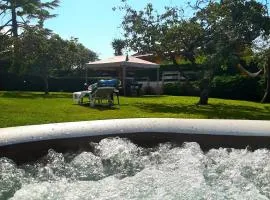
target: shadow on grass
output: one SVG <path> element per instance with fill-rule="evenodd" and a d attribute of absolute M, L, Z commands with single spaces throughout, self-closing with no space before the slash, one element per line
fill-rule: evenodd
<path fill-rule="evenodd" d="M 167 96 L 163 95 L 145 95 L 141 96 L 136 96 L 133 98 L 164 98 Z"/>
<path fill-rule="evenodd" d="M 265 107 L 265 109 L 258 108 L 247 106 L 232 105 L 220 104 L 212 104 L 203 106 L 193 105 L 185 105 L 181 104 L 177 105 L 168 105 L 149 103 L 138 103 L 134 106 L 137 106 L 138 108 L 147 112 L 158 113 L 184 114 L 192 114 L 196 115 L 197 114 L 205 116 L 205 118 L 211 118 L 234 119 L 242 119 L 265 120 L 270 120 L 270 109 L 269 107 Z"/>
<path fill-rule="evenodd" d="M 101 111 L 114 110 L 119 110 L 120 108 L 120 106 L 119 105 L 109 106 L 105 104 L 101 104 L 103 105 L 99 104 L 98 106 L 98 104 L 93 107 L 90 107 L 89 102 L 85 102 L 85 103 L 78 105 L 80 104 L 74 104 L 74 105 L 86 107 L 90 109 L 93 109 Z"/>
<path fill-rule="evenodd" d="M 8 92 L 0 92 L 0 97 L 5 98 L 19 98 L 28 99 L 45 98 L 71 98 L 72 96 L 71 94 L 67 93 L 51 93 L 47 95 L 41 92 L 25 92 L 15 91 L 12 91 Z"/>

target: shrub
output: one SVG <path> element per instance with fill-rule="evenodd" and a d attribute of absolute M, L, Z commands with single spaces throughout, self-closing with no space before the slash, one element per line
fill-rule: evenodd
<path fill-rule="evenodd" d="M 170 95 L 177 96 L 181 95 L 180 86 L 179 84 L 175 83 L 166 83 L 168 84 L 164 84 L 163 89 L 163 93 L 167 95 Z"/>
<path fill-rule="evenodd" d="M 199 88 L 197 86 L 196 82 L 182 82 L 178 83 L 170 83 L 164 84 L 163 89 L 163 93 L 167 95 L 180 96 L 198 96 L 199 94 Z"/>
<path fill-rule="evenodd" d="M 235 75 L 237 76 L 215 76 L 211 84 L 211 89 L 210 96 L 212 97 L 230 99 L 255 100 L 257 101 L 261 98 L 263 89 L 261 84 L 260 83 L 260 77 L 256 78 L 246 77 L 239 75 Z"/>

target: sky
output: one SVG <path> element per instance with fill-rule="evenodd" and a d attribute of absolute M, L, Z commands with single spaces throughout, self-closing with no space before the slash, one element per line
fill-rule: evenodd
<path fill-rule="evenodd" d="M 113 50 L 111 46 L 111 43 L 114 38 L 122 38 L 122 32 L 120 26 L 124 12 L 117 11 L 113 11 L 112 8 L 121 4 L 121 0 L 60 0 L 60 6 L 52 12 L 58 15 L 58 16 L 54 18 L 47 20 L 44 27 L 51 29 L 55 33 L 59 34 L 62 38 L 67 39 L 71 37 L 79 38 L 78 39 L 81 44 L 97 53 L 100 59 L 108 58 L 113 56 Z M 150 2 L 153 4 L 154 8 L 161 12 L 164 8 L 164 6 L 175 6 L 173 5 L 181 6 L 185 9 L 187 9 L 186 0 L 128 0 L 129 4 L 136 9 L 140 9 L 144 8 L 146 4 Z"/>

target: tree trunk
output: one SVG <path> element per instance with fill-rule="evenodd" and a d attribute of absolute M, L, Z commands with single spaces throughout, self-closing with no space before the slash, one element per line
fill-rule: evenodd
<path fill-rule="evenodd" d="M 11 8 L 12 24 L 12 33 L 13 37 L 18 38 L 18 24 L 17 20 L 16 5 L 16 0 L 12 0 L 11 3 Z"/>
<path fill-rule="evenodd" d="M 209 80 L 207 79 L 203 79 L 200 86 L 200 90 L 201 90 L 200 94 L 200 98 L 198 104 L 199 105 L 206 105 L 208 104 L 209 90 Z"/>
<path fill-rule="evenodd" d="M 203 89 L 200 94 L 200 98 L 198 104 L 199 105 L 207 105 L 208 104 L 208 100 L 209 90 L 207 89 Z"/>
<path fill-rule="evenodd" d="M 267 63 L 265 67 L 265 72 L 266 86 L 265 93 L 261 101 L 263 103 L 270 102 L 270 57 L 268 57 L 268 59 Z"/>
<path fill-rule="evenodd" d="M 48 95 L 49 93 L 49 88 L 48 77 L 43 77 L 44 85 L 44 91 L 45 95 Z"/>

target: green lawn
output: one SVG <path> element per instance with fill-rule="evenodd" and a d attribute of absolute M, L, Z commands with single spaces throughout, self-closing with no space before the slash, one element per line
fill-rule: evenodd
<path fill-rule="evenodd" d="M 44 96 L 43 93 L 35 92 L 0 92 L 0 127 L 5 127 L 23 125 L 47 123 L 76 121 L 87 120 L 93 120 L 119 118 L 163 117 L 176 118 L 213 118 L 236 119 L 255 119 L 270 120 L 270 104 L 263 104 L 245 101 L 241 101 L 217 99 L 210 98 L 208 106 L 199 106 L 195 105 L 199 98 L 197 97 L 156 96 L 132 97 L 120 97 L 120 108 L 113 108 L 101 107 L 91 108 L 86 104 L 82 106 L 73 103 L 72 98 L 72 94 L 68 93 L 52 93 L 48 96 Z"/>

